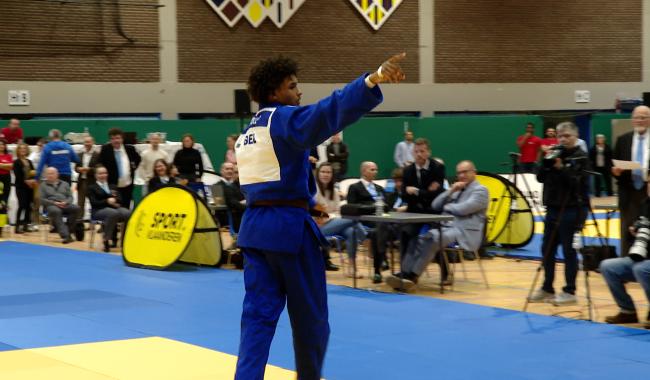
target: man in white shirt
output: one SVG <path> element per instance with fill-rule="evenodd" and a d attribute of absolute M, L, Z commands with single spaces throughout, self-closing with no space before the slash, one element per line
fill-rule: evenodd
<path fill-rule="evenodd" d="M 147 185 L 149 181 L 153 176 L 153 166 L 156 160 L 162 159 L 169 163 L 169 158 L 167 152 L 163 150 L 159 146 L 162 140 L 162 138 L 159 133 L 153 133 L 150 138 L 150 148 L 144 151 L 141 155 L 141 161 L 138 170 L 139 177 L 145 181 L 142 190 L 144 197 L 148 192 L 148 187 Z"/>
<path fill-rule="evenodd" d="M 99 163 L 106 167 L 108 174 L 108 184 L 116 185 L 121 197 L 123 207 L 130 209 L 133 189 L 133 181 L 135 170 L 140 165 L 141 158 L 132 145 L 127 145 L 123 144 L 123 132 L 118 128 L 112 128 L 109 132 L 110 142 L 102 146 L 99 157 Z"/>
<path fill-rule="evenodd" d="M 634 238 L 628 230 L 641 215 L 642 207 L 648 197 L 647 188 L 647 176 L 649 156 L 648 151 L 650 147 L 648 129 L 650 125 L 650 109 L 646 106 L 637 106 L 632 113 L 632 122 L 633 130 L 618 137 L 614 148 L 613 159 L 640 162 L 642 170 L 624 170 L 616 167 L 612 167 L 612 174 L 617 178 L 619 199 L 618 204 L 620 209 L 621 223 L 621 255 L 626 256 Z"/>
<path fill-rule="evenodd" d="M 413 151 L 414 147 L 413 136 L 413 132 L 407 130 L 404 134 L 404 141 L 399 142 L 395 147 L 394 156 L 394 161 L 397 166 L 402 168 L 411 164 L 414 160 Z"/>

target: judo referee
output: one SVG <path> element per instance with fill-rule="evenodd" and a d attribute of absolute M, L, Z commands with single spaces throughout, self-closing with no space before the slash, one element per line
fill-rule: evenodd
<path fill-rule="evenodd" d="M 277 322 L 286 303 L 292 327 L 296 369 L 300 380 L 320 379 L 329 333 L 325 270 L 320 246 L 326 243 L 316 224 L 310 216 L 309 209 L 313 206 L 316 187 L 309 161 L 309 151 L 363 116 L 382 102 L 383 96 L 377 84 L 384 82 L 398 83 L 406 78 L 398 63 L 406 56 L 402 53 L 391 57 L 370 75 L 366 74 L 313 105 L 300 106 L 301 93 L 298 87 L 298 65 L 293 59 L 281 57 L 264 60 L 252 69 L 248 82 L 248 90 L 253 100 L 260 104 L 260 108 L 235 144 L 241 186 L 248 206 L 243 216 L 238 241 L 244 255 L 244 277 L 246 293 L 243 304 L 239 353 L 235 380 L 262 380 Z"/>

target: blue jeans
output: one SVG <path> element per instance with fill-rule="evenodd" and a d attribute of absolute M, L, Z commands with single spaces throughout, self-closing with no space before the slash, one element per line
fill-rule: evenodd
<path fill-rule="evenodd" d="M 356 257 L 357 244 L 364 240 L 366 235 L 362 225 L 358 222 L 353 220 L 341 218 L 333 218 L 327 222 L 327 223 L 320 227 L 321 232 L 327 237 L 335 235 L 340 235 L 346 238 L 347 251 L 348 255 L 352 259 Z M 355 236 L 355 228 L 356 230 L 356 241 L 354 240 Z"/>
<path fill-rule="evenodd" d="M 581 210 L 576 207 L 566 207 L 560 216 L 561 209 L 557 207 L 548 207 L 544 227 L 544 232 L 542 244 L 542 253 L 545 276 L 544 283 L 542 289 L 549 293 L 554 293 L 553 285 L 555 274 L 556 255 L 558 246 L 561 245 L 564 257 L 565 267 L 565 277 L 566 285 L 563 289 L 564 293 L 575 294 L 576 288 L 576 280 L 578 268 L 577 252 L 572 246 L 574 232 L 584 223 L 584 219 L 587 214 L 587 210 Z"/>
<path fill-rule="evenodd" d="M 636 262 L 628 257 L 603 260 L 600 265 L 600 270 L 617 304 L 622 311 L 635 312 L 636 310 L 633 300 L 627 292 L 625 287 L 624 282 L 639 282 L 644 290 L 647 299 L 650 301 L 650 260 Z"/>

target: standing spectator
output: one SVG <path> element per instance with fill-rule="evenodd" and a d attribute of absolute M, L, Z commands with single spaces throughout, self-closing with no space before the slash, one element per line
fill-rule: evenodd
<path fill-rule="evenodd" d="M 41 203 L 45 208 L 48 216 L 63 240 L 63 244 L 67 244 L 73 241 L 69 232 L 76 230 L 77 221 L 80 215 L 81 210 L 77 205 L 73 204 L 73 199 L 69 184 L 59 179 L 58 172 L 55 167 L 48 167 L 45 171 L 45 180 L 40 187 L 40 193 Z M 63 222 L 63 216 L 67 217 L 67 223 Z"/>
<path fill-rule="evenodd" d="M 61 140 L 61 131 L 57 129 L 52 129 L 49 133 L 50 142 L 45 145 L 37 169 L 36 177 L 40 179 L 44 168 L 49 167 L 56 167 L 59 179 L 64 181 L 71 185 L 71 162 L 80 163 L 79 159 L 77 155 L 69 144 Z"/>
<path fill-rule="evenodd" d="M 517 145 L 519 148 L 521 156 L 519 158 L 519 173 L 535 173 L 537 169 L 537 162 L 540 156 L 540 152 L 542 141 L 539 137 L 535 136 L 535 128 L 533 123 L 528 123 L 526 127 L 526 132 L 517 138 Z"/>
<path fill-rule="evenodd" d="M 80 156 L 80 164 L 75 165 L 75 170 L 79 175 L 77 181 L 77 202 L 83 213 L 85 210 L 85 205 L 87 190 L 92 183 L 94 183 L 94 169 L 99 159 L 99 155 L 94 146 L 95 142 L 94 138 L 91 136 L 86 136 L 84 139 L 84 149 Z"/>
<path fill-rule="evenodd" d="M 46 141 L 44 138 L 40 138 L 36 144 L 36 149 L 32 150 L 28 157 L 28 158 L 32 163 L 35 168 L 39 166 L 40 161 L 42 152 Z M 33 200 L 32 215 L 32 223 L 28 227 L 28 231 L 31 232 L 36 231 L 37 229 L 33 222 L 38 222 L 40 218 L 40 196 L 34 196 Z M 38 194 L 38 187 L 39 185 L 38 181 L 42 178 L 35 176 L 36 181 L 37 181 L 33 189 L 35 194 Z"/>
<path fill-rule="evenodd" d="M 178 150 L 174 156 L 173 163 L 177 168 L 180 176 L 186 178 L 191 183 L 201 182 L 201 178 L 203 174 L 203 163 L 201 154 L 198 150 L 194 148 L 195 140 L 191 134 L 185 134 L 182 139 L 182 149 Z"/>
<path fill-rule="evenodd" d="M 7 126 L 0 131 L 0 139 L 5 141 L 5 143 L 10 144 L 17 144 L 23 142 L 23 131 L 20 125 L 20 120 L 13 118 L 8 122 Z"/>
<path fill-rule="evenodd" d="M 331 142 L 326 149 L 328 162 L 330 163 L 332 168 L 335 182 L 341 181 L 345 176 L 347 172 L 347 163 L 349 154 L 347 145 L 343 143 L 341 133 L 337 133 L 331 137 Z"/>
<path fill-rule="evenodd" d="M 11 175 L 10 173 L 13 167 L 13 159 L 11 154 L 9 153 L 7 145 L 4 141 L 0 141 L 0 181 L 3 185 L 3 189 L 0 193 L 0 202 L 4 202 L 6 208 L 8 204 L 8 199 L 11 192 Z"/>
<path fill-rule="evenodd" d="M 27 158 L 29 154 L 29 146 L 22 143 L 16 148 L 16 159 L 14 162 L 13 169 L 15 180 L 15 189 L 18 202 L 18 209 L 16 214 L 15 233 L 20 234 L 27 231 L 31 220 L 32 205 L 34 197 L 34 187 L 36 186 L 35 173 L 33 163 Z M 24 228 L 21 230 L 21 224 Z"/>
<path fill-rule="evenodd" d="M 403 171 L 403 177 L 402 192 L 403 200 L 407 205 L 407 211 L 414 213 L 434 213 L 431 207 L 433 200 L 444 191 L 445 171 L 445 166 L 436 160 L 430 158 L 431 154 L 429 142 L 423 138 L 418 138 L 415 142 L 414 152 L 415 162 L 407 166 Z M 422 224 L 407 224 L 402 227 L 400 242 L 400 250 L 402 261 L 408 252 L 409 245 L 419 234 Z"/>
<path fill-rule="evenodd" d="M 612 150 L 606 142 L 604 135 L 598 134 L 596 137 L 596 142 L 589 152 L 589 156 L 592 166 L 596 172 L 600 173 L 602 176 L 594 176 L 595 188 L 594 186 L 595 194 L 597 197 L 601 195 L 601 178 L 604 183 L 604 185 L 607 196 L 613 196 L 611 176 L 612 160 Z"/>
<path fill-rule="evenodd" d="M 162 159 L 157 159 L 153 165 L 153 170 L 150 179 L 148 183 L 148 190 L 150 193 L 155 191 L 165 186 L 178 183 L 177 178 L 171 175 L 171 165 L 166 160 Z"/>
<path fill-rule="evenodd" d="M 167 152 L 161 149 L 160 145 L 162 138 L 159 133 L 153 133 L 150 138 L 150 147 L 141 154 L 141 162 L 138 168 L 139 177 L 143 179 L 145 183 L 143 187 L 143 195 L 146 195 L 148 191 L 148 183 L 153 176 L 154 173 L 153 168 L 154 164 L 157 160 L 162 159 L 168 162 L 169 158 Z"/>
<path fill-rule="evenodd" d="M 227 150 L 225 154 L 225 157 L 224 162 L 232 163 L 233 164 L 237 164 L 235 152 L 235 144 L 239 136 L 236 134 L 231 134 L 226 138 Z"/>
<path fill-rule="evenodd" d="M 638 162 L 643 169 L 637 170 L 624 170 L 616 167 L 612 167 L 612 174 L 617 177 L 618 191 L 618 203 L 620 210 L 621 255 L 626 257 L 631 244 L 634 239 L 629 230 L 641 214 L 642 207 L 645 203 L 648 197 L 646 184 L 649 165 L 649 149 L 650 149 L 648 128 L 650 124 L 650 108 L 646 106 L 637 106 L 632 113 L 632 124 L 634 130 L 619 136 L 614 147 L 612 159 Z"/>
<path fill-rule="evenodd" d="M 556 136 L 556 132 L 555 128 L 551 127 L 548 127 L 545 132 L 545 136 L 541 141 L 541 148 L 543 153 L 545 153 L 552 147 L 556 145 L 558 145 L 558 140 Z"/>
<path fill-rule="evenodd" d="M 43 149 L 44 145 L 46 144 L 46 140 L 43 138 L 39 138 L 39 139 L 36 144 L 36 149 L 32 150 L 28 158 L 32 163 L 34 167 L 38 167 L 40 162 L 41 156 Z"/>
<path fill-rule="evenodd" d="M 132 145 L 126 145 L 123 143 L 124 139 L 122 130 L 118 128 L 113 128 L 109 130 L 110 142 L 102 146 L 99 157 L 98 163 L 105 167 L 108 172 L 108 184 L 116 185 L 121 197 L 122 204 L 125 208 L 130 209 L 134 185 L 133 182 L 135 171 L 140 164 L 141 158 Z"/>
<path fill-rule="evenodd" d="M 109 252 L 110 248 L 109 240 L 115 236 L 115 229 L 118 223 L 126 221 L 130 215 L 130 211 L 121 205 L 120 193 L 115 185 L 109 185 L 107 181 L 108 175 L 106 168 L 98 165 L 95 169 L 96 182 L 90 185 L 88 189 L 88 196 L 92 209 L 91 213 L 94 220 L 99 220 L 103 221 L 103 248 L 104 252 Z"/>
<path fill-rule="evenodd" d="M 398 167 L 402 168 L 412 163 L 414 159 L 413 152 L 414 147 L 413 138 L 414 140 L 413 132 L 407 130 L 404 134 L 404 140 L 398 143 L 395 148 L 394 155 L 394 159 L 395 163 Z"/>

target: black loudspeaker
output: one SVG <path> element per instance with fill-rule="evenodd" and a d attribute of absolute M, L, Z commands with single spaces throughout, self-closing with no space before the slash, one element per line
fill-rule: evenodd
<path fill-rule="evenodd" d="M 643 104 L 646 106 L 650 106 L 650 92 L 643 92 Z"/>
<path fill-rule="evenodd" d="M 250 100 L 247 90 L 241 89 L 236 89 L 234 92 L 235 109 L 235 113 L 239 116 L 249 115 L 251 113 Z"/>

